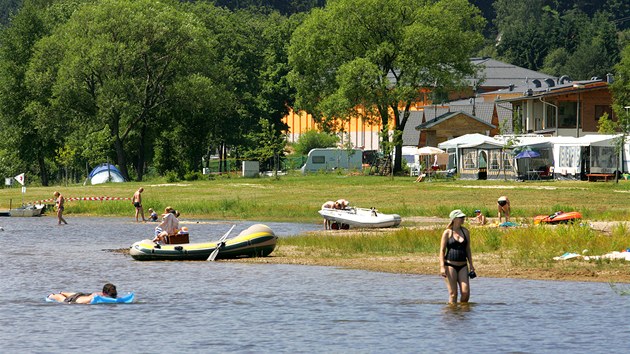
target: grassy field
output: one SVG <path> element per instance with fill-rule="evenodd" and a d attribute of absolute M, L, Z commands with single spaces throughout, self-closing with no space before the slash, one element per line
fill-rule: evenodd
<path fill-rule="evenodd" d="M 477 208 L 488 216 L 495 216 L 497 196 L 506 195 L 511 199 L 513 217 L 520 219 L 530 219 L 539 214 L 550 214 L 558 210 L 568 211 L 579 210 L 587 220 L 630 220 L 630 181 L 593 183 L 573 181 L 527 182 L 503 181 L 441 181 L 414 183 L 412 177 L 398 177 L 350 176 L 334 174 L 304 176 L 284 176 L 277 180 L 270 178 L 245 179 L 233 176 L 224 176 L 208 181 L 181 182 L 168 184 L 161 181 L 118 183 L 90 186 L 77 185 L 45 187 L 27 187 L 27 192 L 23 196 L 19 187 L 0 189 L 0 210 L 8 209 L 10 200 L 15 204 L 51 199 L 54 191 L 58 189 L 66 198 L 81 197 L 131 197 L 136 189 L 141 186 L 145 188 L 143 195 L 144 207 L 160 210 L 169 205 L 179 210 L 187 217 L 313 222 L 321 219 L 316 212 L 324 201 L 345 198 L 354 206 L 377 207 L 381 212 L 401 214 L 402 218 L 416 216 L 447 216 L 451 209 L 460 208 L 469 215 Z M 76 201 L 68 200 L 65 214 L 124 216 L 134 213 L 130 201 Z"/>
<path fill-rule="evenodd" d="M 522 224 L 531 224 L 535 215 L 552 213 L 558 210 L 582 212 L 584 219 L 583 224 L 552 227 L 525 227 L 508 229 L 488 227 L 471 228 L 473 252 L 478 270 L 484 276 L 624 282 L 630 282 L 630 262 L 605 260 L 556 262 L 551 259 L 566 252 L 586 253 L 596 255 L 630 248 L 630 232 L 624 222 L 630 221 L 630 181 L 592 183 L 575 181 L 519 182 L 511 181 L 443 181 L 414 183 L 412 177 L 395 177 L 351 176 L 339 174 L 317 174 L 306 176 L 283 176 L 278 180 L 271 178 L 246 179 L 235 176 L 220 176 L 208 181 L 165 183 L 161 181 L 135 182 L 89 186 L 78 185 L 45 187 L 28 187 L 24 196 L 18 188 L 0 189 L 0 209 L 8 209 L 10 200 L 15 204 L 51 199 L 54 191 L 58 190 L 67 198 L 66 215 L 134 216 L 134 209 L 129 200 L 99 201 L 75 201 L 70 199 L 89 197 L 115 197 L 130 198 L 140 186 L 144 187 L 143 206 L 161 211 L 168 205 L 180 210 L 183 219 L 190 218 L 320 223 L 321 219 L 317 212 L 323 202 L 345 197 L 354 206 L 377 207 L 381 212 L 401 214 L 403 221 L 402 228 L 375 232 L 359 231 L 327 231 L 281 239 L 273 256 L 249 261 L 329 265 L 389 272 L 437 274 L 437 254 L 439 238 L 446 224 L 445 218 L 452 209 L 459 208 L 469 215 L 478 208 L 490 218 L 494 217 L 497 196 L 506 195 L 511 199 L 513 219 Z M 595 222 L 608 222 L 607 232 L 596 232 L 590 225 Z"/>

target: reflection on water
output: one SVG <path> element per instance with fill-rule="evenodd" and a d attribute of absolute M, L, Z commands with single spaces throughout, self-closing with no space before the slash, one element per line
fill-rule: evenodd
<path fill-rule="evenodd" d="M 3 281 L 0 285 L 0 345 L 4 352 L 50 352 L 87 351 L 100 353 L 145 352 L 167 353 L 176 352 L 390 352 L 402 353 L 471 351 L 476 352 L 598 352 L 612 343 L 625 343 L 630 336 L 630 328 L 626 326 L 629 298 L 617 295 L 606 283 L 560 282 L 478 278 L 471 282 L 471 304 L 446 305 L 447 293 L 442 277 L 388 274 L 343 269 L 271 264 L 245 264 L 234 262 L 138 262 L 125 255 L 104 250 L 123 248 L 151 234 L 154 224 L 138 224 L 125 219 L 69 218 L 67 226 L 58 226 L 52 217 L 27 219 L 3 218 L 0 223 L 6 231 L 0 232 Z M 136 292 L 138 302 L 131 305 L 104 305 L 90 306 L 51 304 L 42 301 L 49 292 L 64 290 L 95 291 L 109 280 L 117 285 L 119 293 Z M 230 228 L 230 223 L 199 222 L 188 225 L 194 242 L 217 238 Z M 282 237 L 321 227 L 317 225 L 269 224 Z M 235 234 L 253 223 L 237 222 Z"/>

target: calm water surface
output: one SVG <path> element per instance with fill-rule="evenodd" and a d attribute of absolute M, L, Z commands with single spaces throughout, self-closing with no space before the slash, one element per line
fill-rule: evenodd
<path fill-rule="evenodd" d="M 445 305 L 446 293 L 443 281 L 437 276 L 399 275 L 321 267 L 223 262 L 138 262 L 125 255 L 108 250 L 129 247 L 134 241 L 149 237 L 155 224 L 136 224 L 128 219 L 68 218 L 70 225 L 58 227 L 53 217 L 37 218 L 0 218 L 1 261 L 0 304 L 0 346 L 5 353 L 43 353 L 92 352 L 98 353 L 269 352 L 383 353 L 474 352 L 586 353 L 607 351 L 611 348 L 627 348 L 630 340 L 630 297 L 617 296 L 606 283 L 594 283 L 485 279 L 482 268 L 478 269 L 480 277 L 472 281 L 472 303 L 468 307 Z M 119 293 L 136 292 L 137 303 L 128 305 L 69 305 L 45 303 L 43 298 L 52 291 L 97 291 L 108 281 L 117 285 Z M 230 223 L 203 222 L 188 224 L 193 242 L 217 239 L 230 228 Z M 320 228 L 316 225 L 267 223 L 280 237 Z M 252 222 L 238 222 L 233 235 L 248 227 Z"/>

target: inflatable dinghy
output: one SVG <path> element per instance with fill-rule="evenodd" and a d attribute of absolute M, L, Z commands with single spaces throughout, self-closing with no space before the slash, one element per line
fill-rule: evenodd
<path fill-rule="evenodd" d="M 200 243 L 164 244 L 158 245 L 150 240 L 146 239 L 133 244 L 130 249 L 130 254 L 133 259 L 143 261 L 168 260 L 207 260 L 216 247 L 219 242 L 215 241 Z M 245 257 L 261 257 L 268 256 L 276 247 L 277 237 L 274 233 L 268 226 L 260 224 L 256 224 L 244 230 L 237 236 L 224 242 L 217 255 L 216 259 L 244 258 Z"/>
<path fill-rule="evenodd" d="M 343 209 L 324 208 L 318 211 L 321 216 L 333 224 L 339 224 L 342 226 L 337 228 L 345 229 L 350 227 L 355 228 L 386 228 L 398 226 L 401 222 L 401 217 L 397 214 L 384 214 L 373 208 L 369 209 L 365 208 L 358 208 L 353 207 L 349 208 Z M 344 227 L 344 225 L 348 225 L 348 227 Z"/>
<path fill-rule="evenodd" d="M 534 218 L 534 224 L 551 224 L 570 223 L 578 221 L 582 219 L 581 213 L 575 211 L 571 212 L 565 212 L 559 211 L 551 215 L 539 215 Z"/>

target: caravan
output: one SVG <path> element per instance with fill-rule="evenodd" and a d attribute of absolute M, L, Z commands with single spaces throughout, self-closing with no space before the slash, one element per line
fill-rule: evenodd
<path fill-rule="evenodd" d="M 326 171 L 331 171 L 340 168 L 362 170 L 362 165 L 363 155 L 362 150 L 358 149 L 346 150 L 347 149 L 325 148 L 315 148 L 310 151 L 306 161 L 300 170 L 303 174 L 311 172 Z"/>

